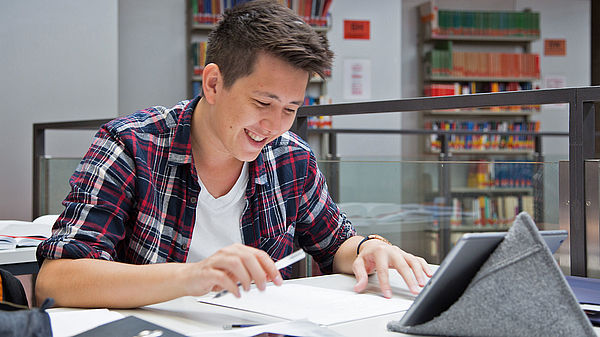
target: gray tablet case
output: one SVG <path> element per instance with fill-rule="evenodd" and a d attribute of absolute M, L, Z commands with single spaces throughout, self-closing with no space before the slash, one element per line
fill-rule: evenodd
<path fill-rule="evenodd" d="M 430 321 L 419 325 L 409 326 L 400 325 L 398 321 L 389 322 L 387 328 L 391 331 L 420 335 L 449 336 L 596 336 L 590 323 L 579 305 L 551 253 L 544 243 L 534 222 L 528 214 L 522 212 L 517 217 L 507 235 L 482 266 L 461 297 L 447 310 Z"/>

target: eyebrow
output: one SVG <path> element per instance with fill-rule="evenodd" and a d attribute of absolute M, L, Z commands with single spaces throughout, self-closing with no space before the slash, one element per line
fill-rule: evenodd
<path fill-rule="evenodd" d="M 254 91 L 253 94 L 255 94 L 265 96 L 271 98 L 280 102 L 282 102 L 280 98 L 276 95 L 268 92 L 260 91 Z M 291 103 L 296 105 L 301 106 L 303 102 L 303 100 L 301 101 L 293 101 L 289 103 Z"/>

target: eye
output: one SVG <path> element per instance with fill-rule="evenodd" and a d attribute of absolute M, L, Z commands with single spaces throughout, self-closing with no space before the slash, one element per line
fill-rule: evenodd
<path fill-rule="evenodd" d="M 296 109 L 289 108 L 285 108 L 284 110 L 286 113 L 292 115 L 290 114 L 294 114 L 296 113 Z"/>
<path fill-rule="evenodd" d="M 261 106 L 264 107 L 266 107 L 270 105 L 270 103 L 265 102 L 258 100 L 255 99 L 255 102 Z"/>

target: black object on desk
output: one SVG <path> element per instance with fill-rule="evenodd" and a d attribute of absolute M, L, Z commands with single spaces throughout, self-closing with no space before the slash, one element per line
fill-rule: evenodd
<path fill-rule="evenodd" d="M 565 276 L 565 277 L 577 300 L 581 304 L 588 304 L 600 306 L 600 279 L 571 276 Z M 593 325 L 600 326 L 600 311 L 584 310 Z"/>
<path fill-rule="evenodd" d="M 184 335 L 134 316 L 129 316 L 118 320 L 104 324 L 75 336 L 73 337 L 97 337 L 101 336 L 128 337 L 184 337 Z"/>

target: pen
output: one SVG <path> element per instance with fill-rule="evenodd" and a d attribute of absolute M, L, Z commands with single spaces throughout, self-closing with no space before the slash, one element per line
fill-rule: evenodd
<path fill-rule="evenodd" d="M 293 264 L 301 260 L 306 256 L 305 252 L 301 249 L 300 249 L 295 252 L 283 258 L 276 262 L 275 263 L 276 269 L 280 270 Z M 222 296 L 228 293 L 228 291 L 227 290 L 223 290 L 219 292 L 212 298 L 217 298 Z"/>
<path fill-rule="evenodd" d="M 225 330 L 230 330 L 234 328 L 241 328 L 252 327 L 260 325 L 261 324 L 227 324 L 223 326 L 224 331 Z"/>

